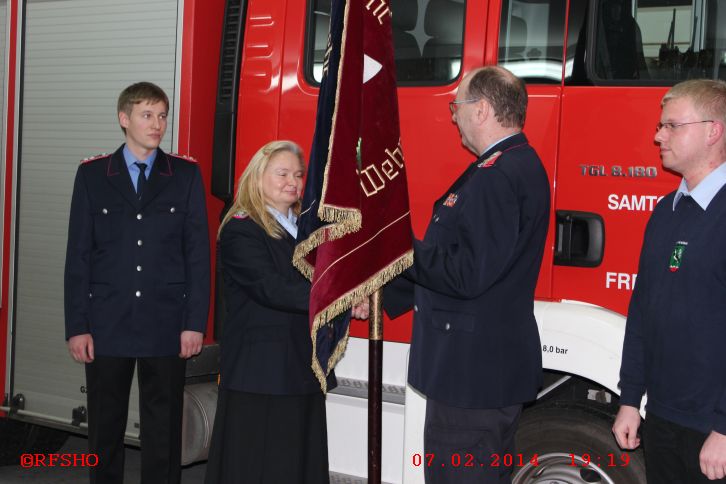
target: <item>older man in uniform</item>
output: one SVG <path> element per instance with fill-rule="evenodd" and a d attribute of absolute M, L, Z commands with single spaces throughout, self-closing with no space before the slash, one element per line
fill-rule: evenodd
<path fill-rule="evenodd" d="M 450 103 L 452 118 L 460 132 L 462 144 L 478 157 L 435 203 L 433 215 L 423 240 L 414 242 L 414 266 L 404 275 L 415 282 L 414 324 L 409 365 L 409 383 L 427 396 L 424 452 L 434 457 L 425 470 L 427 483 L 509 483 L 512 468 L 492 462 L 492 456 L 514 453 L 514 437 L 523 402 L 534 400 L 542 379 L 540 338 L 533 312 L 533 301 L 548 228 L 550 199 L 549 182 L 541 161 L 521 131 L 525 120 L 527 97 L 524 83 L 502 67 L 484 67 L 466 75 L 461 82 L 455 100 Z M 451 466 L 455 453 L 467 466 Z"/>
<path fill-rule="evenodd" d="M 641 443 L 637 432 L 641 423 L 639 409 L 644 392 L 648 397 L 643 435 L 647 478 L 650 483 L 703 483 L 715 480 L 726 482 L 726 336 L 726 156 L 726 82 L 710 80 L 691 80 L 676 85 L 663 97 L 661 118 L 655 135 L 664 168 L 682 175 L 680 186 L 660 201 L 653 212 L 646 229 L 640 260 L 638 278 L 629 308 L 620 375 L 621 399 L 613 430 L 620 447 L 634 449 Z"/>
<path fill-rule="evenodd" d="M 91 483 L 123 483 L 124 454 L 123 442 L 127 419 L 130 388 L 135 366 L 138 371 L 140 396 L 142 483 L 178 483 L 180 479 L 182 406 L 186 359 L 200 351 L 208 315 L 210 278 L 209 241 L 204 192 L 199 168 L 193 161 L 165 153 L 159 147 L 166 130 L 169 101 L 162 89 L 148 81 L 127 86 L 118 99 L 118 119 L 125 136 L 125 144 L 114 153 L 86 160 L 78 167 L 71 205 L 65 275 L 65 309 L 66 337 L 70 353 L 76 361 L 85 363 L 87 384 L 89 451 L 98 454 L 99 465 L 91 469 Z"/>

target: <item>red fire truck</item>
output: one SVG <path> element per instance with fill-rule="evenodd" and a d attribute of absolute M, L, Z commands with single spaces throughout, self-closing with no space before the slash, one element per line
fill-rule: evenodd
<path fill-rule="evenodd" d="M 628 301 L 637 277 L 637 260 L 645 222 L 658 200 L 677 185 L 678 178 L 662 169 L 653 140 L 660 99 L 668 87 L 688 77 L 726 78 L 726 5 L 720 0 L 370 0 L 371 7 L 392 10 L 402 143 L 408 175 L 414 233 L 422 236 L 434 201 L 472 159 L 462 146 L 448 109 L 463 73 L 485 64 L 504 65 L 528 82 L 529 107 L 525 131 L 545 164 L 552 186 L 552 219 L 537 290 L 536 315 L 541 335 L 545 383 L 537 401 L 526 408 L 519 431 L 516 482 L 644 483 L 642 454 L 619 450 L 609 431 L 618 402 L 618 372 Z M 83 368 L 70 360 L 63 342 L 62 276 L 70 196 L 77 160 L 116 147 L 122 140 L 116 121 L 115 98 L 124 85 L 143 79 L 156 82 L 172 95 L 171 124 L 163 148 L 197 157 L 207 184 L 211 241 L 237 178 L 258 146 L 272 139 L 291 139 L 310 149 L 331 0 L 154 0 L 4 0 L 0 1 L 2 102 L 0 194 L 2 220 L 0 298 L 0 387 L 2 391 L 0 456 L 11 463 L 19 451 L 57 444 L 54 428 L 84 433 L 86 416 Z M 383 481 L 394 483 L 423 482 L 422 434 L 425 399 L 405 384 L 411 314 L 385 323 L 383 447 Z M 367 327 L 355 322 L 347 352 L 337 369 L 340 387 L 327 396 L 331 475 L 340 481 L 366 475 Z M 205 350 L 189 364 L 185 401 L 184 462 L 205 459 L 215 404 L 218 347 L 215 343 L 225 311 L 220 293 L 216 290 Z M 128 442 L 137 442 L 140 422 L 134 393 L 127 431 Z M 488 368 L 481 368 L 481 379 L 470 385 L 486 385 Z M 537 453 L 537 466 L 528 459 Z"/>

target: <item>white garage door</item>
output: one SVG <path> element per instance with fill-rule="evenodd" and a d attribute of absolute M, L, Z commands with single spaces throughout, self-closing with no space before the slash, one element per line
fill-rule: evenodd
<path fill-rule="evenodd" d="M 113 151 L 124 141 L 115 110 L 118 94 L 127 85 L 144 79 L 162 86 L 173 103 L 178 42 L 177 21 L 181 6 L 177 0 L 27 0 L 24 43 L 16 221 L 16 270 L 14 310 L 15 342 L 12 365 L 12 393 L 24 395 L 25 413 L 49 418 L 58 422 L 70 423 L 73 409 L 85 404 L 83 367 L 70 359 L 64 342 L 63 273 L 70 201 L 75 173 L 80 159 L 99 153 Z M 134 393 L 129 421 L 130 434 L 138 434 L 137 397 Z M 162 149 L 174 147 L 174 105 L 170 109 L 170 125 Z"/>

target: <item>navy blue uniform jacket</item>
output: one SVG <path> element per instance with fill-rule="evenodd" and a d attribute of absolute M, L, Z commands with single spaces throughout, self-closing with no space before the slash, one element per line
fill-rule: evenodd
<path fill-rule="evenodd" d="M 253 393 L 277 395 L 297 395 L 321 392 L 320 386 L 312 370 L 312 347 L 308 315 L 310 284 L 291 264 L 295 241 L 286 231 L 281 239 L 272 238 L 252 219 L 246 216 L 242 218 L 231 218 L 222 231 L 219 243 L 224 281 L 224 293 L 227 311 L 221 344 L 221 386 L 226 389 Z M 332 371 L 328 379 L 328 389 L 335 388 L 335 378 Z"/>
<path fill-rule="evenodd" d="M 533 312 L 534 292 L 542 259 L 549 218 L 550 194 L 548 178 L 539 158 L 523 134 L 517 134 L 492 147 L 467 169 L 435 204 L 432 217 L 423 241 L 414 241 L 414 264 L 407 274 L 416 282 L 414 301 L 414 323 L 409 362 L 409 383 L 430 398 L 448 405 L 464 408 L 500 408 L 534 399 L 541 384 L 542 373 L 540 340 Z M 484 162 L 496 152 L 502 153 L 492 164 Z"/>
<path fill-rule="evenodd" d="M 195 163 L 165 153 L 159 149 L 148 180 L 142 202 L 138 200 L 126 165 L 121 147 L 114 153 L 81 164 L 77 170 L 71 206 L 65 272 L 65 308 L 66 338 L 90 332 L 94 340 L 95 353 L 102 356 L 155 357 L 177 355 L 180 350 L 180 333 L 184 330 L 205 331 L 208 316 L 210 283 L 209 237 L 203 185 L 199 168 Z"/>

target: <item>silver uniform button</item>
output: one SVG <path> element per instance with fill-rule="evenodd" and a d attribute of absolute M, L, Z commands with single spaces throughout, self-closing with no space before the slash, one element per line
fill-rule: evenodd
<path fill-rule="evenodd" d="M 175 207 L 171 207 L 170 209 L 170 213 L 175 213 Z"/>
<path fill-rule="evenodd" d="M 440 221 L 439 220 L 439 216 L 436 216 L 434 220 L 436 222 Z"/>
<path fill-rule="evenodd" d="M 138 291 L 135 292 L 135 296 L 138 298 L 141 297 L 141 291 L 136 290 Z"/>
<path fill-rule="evenodd" d="M 136 217 L 137 219 L 138 220 L 142 220 L 143 216 L 140 212 L 139 215 L 138 213 Z"/>
<path fill-rule="evenodd" d="M 414 305 L 414 311 L 417 312 L 418 312 L 418 308 L 417 305 Z"/>
<path fill-rule="evenodd" d="M 104 209 L 103 207 L 102 212 L 104 215 L 108 214 L 108 211 L 105 207 Z"/>
<path fill-rule="evenodd" d="M 140 238 L 137 242 L 138 247 L 139 246 L 142 246 L 143 244 L 143 242 Z"/>
<path fill-rule="evenodd" d="M 91 298 L 93 297 L 92 293 L 89 292 L 88 297 Z"/>
<path fill-rule="evenodd" d="M 445 325 L 445 328 L 447 331 L 450 330 L 451 326 L 450 323 L 447 322 Z"/>
<path fill-rule="evenodd" d="M 141 265 L 137 265 L 136 268 L 137 271 L 140 272 L 142 271 L 142 267 Z"/>

